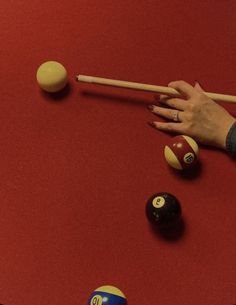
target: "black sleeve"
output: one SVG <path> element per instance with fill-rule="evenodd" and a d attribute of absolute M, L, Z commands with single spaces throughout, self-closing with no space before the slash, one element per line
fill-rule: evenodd
<path fill-rule="evenodd" d="M 236 157 L 236 122 L 235 122 L 230 129 L 227 135 L 226 140 L 226 150 L 228 153 L 229 154 Z"/>

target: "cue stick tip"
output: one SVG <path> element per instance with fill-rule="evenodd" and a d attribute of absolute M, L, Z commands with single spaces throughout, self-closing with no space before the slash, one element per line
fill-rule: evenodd
<path fill-rule="evenodd" d="M 75 77 L 75 78 L 77 82 L 81 82 L 92 83 L 94 78 L 95 77 L 83 75 L 81 75 L 80 74 Z"/>

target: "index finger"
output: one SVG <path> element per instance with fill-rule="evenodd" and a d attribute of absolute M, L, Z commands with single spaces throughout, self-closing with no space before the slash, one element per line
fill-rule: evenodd
<path fill-rule="evenodd" d="M 168 84 L 168 87 L 174 88 L 176 90 L 181 93 L 182 96 L 189 98 L 193 96 L 196 92 L 196 90 L 190 84 L 186 82 L 181 80 L 182 81 L 175 81 Z"/>

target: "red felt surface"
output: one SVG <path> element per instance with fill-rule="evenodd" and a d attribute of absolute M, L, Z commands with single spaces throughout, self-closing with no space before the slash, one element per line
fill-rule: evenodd
<path fill-rule="evenodd" d="M 75 83 L 74 78 L 78 73 L 167 86 L 169 81 L 183 79 L 192 83 L 197 79 L 207 91 L 236 94 L 236 80 L 235 1 L 176 1 L 132 1 L 73 1 L 17 1 L 2 2 L 0 13 L 0 90 L 1 94 L 0 131 L 0 249 L 0 302 L 6 305 L 38 305 L 45 304 L 70 305 L 85 304 L 92 290 L 107 283 L 117 286 L 126 294 L 130 305 L 234 304 L 236 300 L 235 193 L 236 163 L 222 152 L 201 147 L 200 157 L 201 166 L 197 172 L 191 175 L 178 174 L 167 166 L 163 156 L 163 148 L 169 136 L 150 128 L 147 123 L 155 118 L 145 107 L 154 101 L 151 94 L 118 89 L 97 87 Z M 152 230 L 145 217 L 145 202 L 152 194 L 161 191 L 167 191 L 176 195 L 182 204 L 184 223 L 182 231 L 174 241 L 165 238 Z M 43 62 L 51 59 L 59 61 L 67 67 L 70 78 L 70 87 L 65 95 L 52 98 L 39 90 L 35 80 L 36 68 Z M 227 109 L 236 115 L 236 105 L 224 105 Z"/>

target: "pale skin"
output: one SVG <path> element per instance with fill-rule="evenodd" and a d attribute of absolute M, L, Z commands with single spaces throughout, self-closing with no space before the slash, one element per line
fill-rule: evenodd
<path fill-rule="evenodd" d="M 236 122 L 236 118 L 231 115 L 221 106 L 212 100 L 204 94 L 203 90 L 197 82 L 194 87 L 184 81 L 173 81 L 168 86 L 180 92 L 183 98 L 169 97 L 161 95 L 159 99 L 160 106 L 154 105 L 150 107 L 151 111 L 156 114 L 169 120 L 168 122 L 155 121 L 151 123 L 152 126 L 160 130 L 174 133 L 187 135 L 195 139 L 199 143 L 213 146 L 224 149 L 226 148 L 226 137 L 232 125 Z"/>

